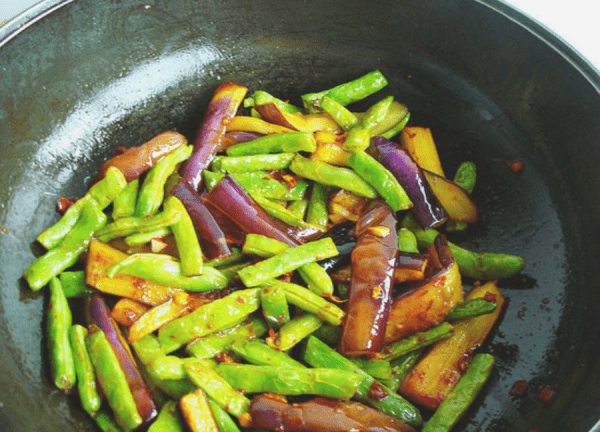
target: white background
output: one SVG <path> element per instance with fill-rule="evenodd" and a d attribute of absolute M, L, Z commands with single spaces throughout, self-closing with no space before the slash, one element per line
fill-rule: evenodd
<path fill-rule="evenodd" d="M 540 23 L 558 35 L 575 49 L 600 71 L 600 27 L 597 22 L 597 13 L 598 3 L 594 0 L 569 0 L 565 2 L 559 1 L 537 0 L 504 0 Z M 17 15 L 38 2 L 38 0 L 0 0 L 0 23 Z"/>

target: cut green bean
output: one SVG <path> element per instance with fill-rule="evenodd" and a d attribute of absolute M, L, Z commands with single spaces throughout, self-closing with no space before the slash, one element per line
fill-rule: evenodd
<path fill-rule="evenodd" d="M 241 432 L 239 428 L 231 416 L 227 412 L 227 411 L 218 405 L 212 398 L 208 397 L 208 402 L 220 432 Z"/>
<path fill-rule="evenodd" d="M 77 385 L 79 397 L 83 408 L 87 412 L 93 417 L 100 409 L 102 400 L 98 392 L 94 370 L 86 345 L 86 339 L 88 332 L 86 328 L 77 324 L 72 326 L 69 331 L 69 336 L 71 345 L 73 352 L 74 364 L 77 377 Z"/>
<path fill-rule="evenodd" d="M 50 280 L 50 295 L 46 325 L 46 331 L 48 339 L 48 346 L 51 374 L 56 387 L 64 391 L 69 391 L 74 388 L 77 379 L 74 358 L 69 336 L 69 332 L 72 324 L 72 314 L 58 278 L 54 277 Z"/>
<path fill-rule="evenodd" d="M 304 220 L 306 213 L 308 205 L 308 200 L 304 199 L 293 201 L 288 205 L 287 210 L 295 215 L 298 219 L 303 220 Z"/>
<path fill-rule="evenodd" d="M 391 379 L 392 373 L 392 368 L 390 362 L 386 360 L 372 359 L 372 360 L 361 358 L 354 358 L 350 360 L 354 363 L 366 373 L 370 375 L 374 378 L 378 380 L 385 381 Z"/>
<path fill-rule="evenodd" d="M 318 329 L 311 334 L 332 348 L 338 345 L 343 330 L 343 326 L 336 326 L 331 324 L 325 323 Z"/>
<path fill-rule="evenodd" d="M 329 194 L 331 190 L 329 186 L 319 183 L 314 183 L 312 189 L 308 204 L 308 207 L 306 217 L 306 222 L 310 224 L 325 227 L 327 227 L 329 220 L 328 210 Z"/>
<path fill-rule="evenodd" d="M 241 248 L 231 248 L 232 255 L 221 258 L 217 258 L 213 260 L 204 263 L 207 266 L 212 267 L 220 269 L 221 268 L 228 267 L 234 264 L 238 264 L 247 260 L 246 254 L 243 254 Z"/>
<path fill-rule="evenodd" d="M 135 212 L 139 187 L 139 179 L 136 178 L 128 183 L 115 198 L 113 202 L 113 208 L 112 215 L 114 220 L 126 217 L 130 217 L 135 215 Z"/>
<path fill-rule="evenodd" d="M 330 89 L 314 93 L 305 94 L 301 96 L 304 105 L 307 110 L 312 113 L 316 113 L 322 110 L 318 102 L 325 96 L 330 98 L 344 106 L 357 101 L 361 100 L 382 89 L 388 84 L 387 80 L 379 70 L 375 70 L 364 75 L 352 81 L 341 84 Z"/>
<path fill-rule="evenodd" d="M 277 153 L 275 154 L 260 154 L 245 156 L 218 156 L 213 159 L 212 168 L 215 170 L 231 173 L 276 170 L 282 170 L 288 168 L 296 153 Z"/>
<path fill-rule="evenodd" d="M 264 366 L 236 364 L 226 364 L 222 363 L 216 368 L 216 372 L 235 389 L 249 393 L 274 393 L 284 395 L 304 395 L 308 394 L 345 400 L 349 399 L 355 394 L 362 379 L 360 375 L 352 372 L 323 368 L 299 368 Z"/>
<path fill-rule="evenodd" d="M 347 131 L 360 122 L 355 115 L 344 106 L 333 99 L 325 95 L 321 99 L 319 102 L 321 109 L 330 115 L 343 130 Z"/>
<path fill-rule="evenodd" d="M 382 352 L 378 356 L 379 359 L 391 361 L 401 357 L 409 352 L 423 348 L 432 344 L 442 339 L 449 337 L 454 333 L 454 329 L 452 325 L 446 322 L 444 322 L 437 326 L 423 332 L 421 332 L 385 346 Z"/>
<path fill-rule="evenodd" d="M 98 381 L 115 416 L 117 424 L 123 429 L 127 431 L 132 430 L 140 426 L 143 421 L 138 412 L 124 372 L 121 368 L 118 359 L 104 333 L 96 327 L 93 327 L 87 337 L 86 342 L 87 348 L 95 370 Z"/>
<path fill-rule="evenodd" d="M 363 151 L 359 151 L 349 156 L 348 163 L 352 168 L 382 196 L 393 211 L 405 210 L 411 208 L 413 204 L 403 188 L 398 182 L 394 175 L 370 155 Z"/>
<path fill-rule="evenodd" d="M 193 339 L 231 327 L 244 319 L 260 307 L 260 288 L 255 288 L 234 292 L 224 297 L 201 306 L 189 314 L 172 321 L 160 328 L 158 336 L 162 349 L 167 353 L 174 351 Z"/>
<path fill-rule="evenodd" d="M 249 413 L 250 404 L 250 400 L 238 392 L 224 379 L 218 374 L 215 370 L 203 367 L 197 364 L 187 364 L 186 369 L 191 380 L 195 385 L 199 387 L 218 405 L 229 413 L 239 418 L 241 415 Z"/>
<path fill-rule="evenodd" d="M 380 134 L 380 136 L 385 137 L 383 138 L 391 139 L 402 131 L 410 119 L 410 114 L 408 111 L 405 116 L 394 126 L 386 131 Z"/>
<path fill-rule="evenodd" d="M 199 338 L 187 345 L 186 352 L 200 359 L 205 359 L 212 358 L 221 353 L 228 350 L 232 344 L 239 341 L 243 341 L 260 337 L 267 333 L 268 328 L 264 320 L 254 317 L 249 317 L 247 321 L 235 327 L 228 329 Z"/>
<path fill-rule="evenodd" d="M 176 401 L 167 401 L 161 409 L 155 421 L 150 426 L 146 432 L 186 432 L 186 427 L 185 422 Z"/>
<path fill-rule="evenodd" d="M 361 124 L 358 124 L 351 129 L 348 133 L 342 145 L 342 149 L 352 153 L 357 152 L 363 152 L 369 147 L 371 135 L 369 129 Z"/>
<path fill-rule="evenodd" d="M 439 406 L 425 426 L 422 431 L 425 432 L 448 432 L 455 426 L 465 413 L 480 392 L 491 374 L 495 360 L 493 356 L 489 354 L 476 354 L 467 370 Z"/>
<path fill-rule="evenodd" d="M 204 367 L 211 368 L 215 368 L 217 364 L 216 360 L 210 359 L 188 358 L 181 358 L 176 356 L 166 355 L 151 360 L 147 367 L 147 371 L 154 379 L 161 380 L 181 380 L 189 378 L 185 369 L 185 365 L 189 363 L 197 363 Z"/>
<path fill-rule="evenodd" d="M 273 280 L 268 284 L 273 287 L 280 287 L 285 293 L 287 302 L 296 306 L 301 309 L 318 317 L 324 321 L 334 325 L 341 325 L 345 314 L 343 310 L 333 303 L 303 287 L 292 283 L 277 280 Z"/>
<path fill-rule="evenodd" d="M 244 284 L 249 287 L 257 286 L 267 281 L 297 269 L 305 264 L 332 257 L 338 254 L 335 244 L 331 238 L 325 238 L 310 242 L 288 249 L 270 258 L 268 258 L 253 265 L 246 267 L 237 273 Z"/>
<path fill-rule="evenodd" d="M 475 279 L 482 280 L 489 280 L 507 278 L 517 275 L 523 269 L 525 262 L 522 258 L 514 255 L 497 253 L 479 253 L 467 250 L 460 247 L 451 242 L 448 242 L 449 247 L 462 275 Z M 435 238 L 440 233 L 432 228 L 426 231 L 422 230 L 418 224 L 411 215 L 407 215 L 402 221 L 402 226 L 409 229 L 415 234 L 420 248 L 426 249 L 432 244 Z"/>
<path fill-rule="evenodd" d="M 392 368 L 392 377 L 388 380 L 381 383 L 394 392 L 396 392 L 412 368 L 416 365 L 424 351 L 424 348 L 420 348 L 409 352 L 403 356 L 391 361 L 390 363 Z"/>
<path fill-rule="evenodd" d="M 123 432 L 123 430 L 117 423 L 114 418 L 113 414 L 106 410 L 102 409 L 93 417 L 96 423 L 100 429 L 104 432 Z"/>
<path fill-rule="evenodd" d="M 494 312 L 497 306 L 497 302 L 493 301 L 488 301 L 483 298 L 471 298 L 455 306 L 446 319 L 451 322 L 474 317 Z"/>
<path fill-rule="evenodd" d="M 329 297 L 333 294 L 333 283 L 328 273 L 316 262 L 305 264 L 297 269 L 300 275 L 310 290 L 322 296 Z M 242 249 L 245 254 L 250 255 L 256 255 L 263 258 L 268 258 L 281 253 L 291 246 L 277 240 L 257 234 L 247 234 L 244 245 Z"/>
<path fill-rule="evenodd" d="M 303 180 L 299 180 L 292 188 L 276 179 L 268 171 L 252 171 L 233 173 L 230 175 L 249 193 L 253 196 L 259 196 L 271 199 L 289 201 L 299 200 L 303 198 L 308 187 L 308 183 Z M 225 176 L 225 172 L 214 172 L 206 171 L 205 173 L 207 190 L 212 190 L 221 179 Z"/>
<path fill-rule="evenodd" d="M 263 315 L 270 328 L 278 329 L 283 325 L 290 320 L 290 316 L 288 304 L 284 290 L 279 286 L 266 286 L 261 288 L 261 303 Z"/>
<path fill-rule="evenodd" d="M 249 97 L 244 100 L 244 107 L 249 108 L 262 105 L 269 103 L 274 103 L 277 107 L 286 112 L 291 113 L 301 113 L 304 111 L 302 109 L 282 100 L 275 97 L 264 91 L 258 90 L 253 93 L 252 97 Z"/>
<path fill-rule="evenodd" d="M 184 276 L 180 262 L 170 255 L 147 253 L 137 253 L 128 256 L 123 260 L 109 267 L 106 271 L 107 276 L 112 277 L 118 274 L 125 274 L 143 279 L 166 286 L 179 288 L 193 292 L 201 292 L 225 288 L 228 282 L 226 277 L 218 270 L 207 266 L 201 275 L 197 276 Z"/>
<path fill-rule="evenodd" d="M 418 242 L 413 232 L 403 227 L 398 230 L 398 241 L 399 251 L 404 252 L 415 253 L 419 253 L 418 246 Z"/>
<path fill-rule="evenodd" d="M 125 243 L 130 246 L 137 246 L 144 245 L 149 243 L 153 240 L 163 238 L 171 234 L 172 234 L 171 228 L 167 227 L 163 227 L 165 228 L 160 228 L 154 231 L 132 234 L 124 238 Z"/>
<path fill-rule="evenodd" d="M 399 395 L 378 383 L 374 378 L 366 373 L 350 360 L 340 354 L 315 337 L 309 337 L 305 348 L 304 357 L 304 361 L 315 368 L 323 367 L 328 368 L 333 368 L 345 371 L 350 371 L 360 375 L 362 380 L 356 393 L 354 399 L 378 409 L 385 414 L 390 415 L 414 427 L 419 427 L 422 423 L 422 419 L 419 410 Z M 373 386 L 380 388 L 385 395 L 381 398 L 372 397 L 371 390 Z"/>
<path fill-rule="evenodd" d="M 472 193 L 476 182 L 476 165 L 468 160 L 459 165 L 454 178 L 454 182 L 468 193 Z M 462 232 L 466 230 L 469 224 L 452 220 L 449 220 L 445 229 L 449 232 Z"/>
<path fill-rule="evenodd" d="M 106 215 L 101 211 L 100 206 L 94 199 L 88 199 L 84 204 L 77 220 L 70 231 L 63 237 L 59 244 L 35 260 L 25 271 L 23 276 L 30 286 L 32 290 L 39 290 L 44 286 L 54 277 L 76 263 L 79 258 L 87 249 L 90 241 L 95 232 L 105 224 L 107 219 Z"/>
<path fill-rule="evenodd" d="M 82 271 L 64 271 L 58 275 L 66 298 L 85 298 L 92 294 L 94 290 L 86 284 L 86 278 L 85 271 L 81 270 Z"/>
<path fill-rule="evenodd" d="M 128 183 L 120 170 L 114 167 L 110 167 L 107 171 L 105 177 L 91 187 L 85 195 L 71 206 L 69 208 L 58 222 L 40 233 L 36 239 L 40 243 L 47 249 L 51 249 L 58 245 L 71 230 L 80 218 L 80 214 L 85 204 L 90 200 L 95 200 L 101 211 L 108 206 Z"/>
<path fill-rule="evenodd" d="M 351 191 L 360 196 L 368 198 L 376 198 L 378 194 L 377 190 L 366 181 L 356 172 L 347 168 L 334 166 L 321 161 L 312 160 L 297 154 L 290 165 L 290 170 L 301 177 L 309 179 L 319 183 L 340 188 Z"/>
<path fill-rule="evenodd" d="M 163 202 L 164 196 L 164 187 L 168 178 L 174 171 L 177 165 L 187 159 L 192 153 L 193 149 L 192 145 L 178 147 L 158 161 L 150 170 L 146 176 L 143 183 L 140 188 L 139 194 L 136 205 L 135 215 L 139 217 L 145 217 L 156 214 Z"/>
<path fill-rule="evenodd" d="M 268 346 L 274 349 L 282 351 L 287 351 L 291 349 L 322 326 L 324 321 L 320 318 L 310 313 L 305 313 L 292 319 L 282 326 L 279 331 L 275 336 L 266 338 L 266 342 Z"/>
<path fill-rule="evenodd" d="M 250 192 L 253 199 L 270 215 L 284 222 L 289 225 L 302 228 L 308 227 L 305 221 L 295 213 L 290 210 L 271 200 L 253 192 Z"/>
<path fill-rule="evenodd" d="M 181 216 L 180 209 L 174 201 L 175 197 L 170 197 L 165 200 L 164 208 L 162 212 L 148 217 L 132 217 L 122 218 L 108 224 L 97 231 L 96 235 L 99 240 L 106 243 L 116 238 L 129 236 L 133 234 L 153 232 L 163 228 L 169 227 L 178 222 Z"/>
<path fill-rule="evenodd" d="M 198 237 L 192 220 L 186 209 L 179 199 L 174 197 L 174 203 L 179 209 L 181 215 L 178 221 L 174 224 L 171 227 L 176 243 L 179 254 L 181 270 L 183 276 L 187 277 L 203 275 L 203 257 Z"/>
<path fill-rule="evenodd" d="M 255 365 L 282 367 L 292 367 L 301 368 L 305 367 L 303 364 L 295 360 L 286 353 L 275 349 L 271 348 L 262 341 L 244 341 L 235 343 L 231 346 L 231 350 L 246 361 Z"/>
<path fill-rule="evenodd" d="M 316 141 L 313 134 L 309 132 L 289 132 L 291 133 L 271 134 L 247 142 L 236 144 L 227 148 L 226 152 L 228 156 L 242 156 L 262 154 L 281 153 L 292 153 L 301 151 L 312 152 L 316 151 Z"/>

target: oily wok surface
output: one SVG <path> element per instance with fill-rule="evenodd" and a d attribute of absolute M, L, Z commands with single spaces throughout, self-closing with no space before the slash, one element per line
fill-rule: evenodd
<path fill-rule="evenodd" d="M 461 242 L 472 249 L 519 254 L 528 262 L 520 277 L 499 282 L 508 302 L 501 321 L 489 337 L 484 349 L 497 357 L 496 370 L 478 402 L 456 429 L 465 431 L 590 430 L 600 417 L 598 329 L 600 321 L 598 247 L 600 219 L 599 179 L 600 81 L 598 74 L 558 39 L 499 2 L 458 0 L 334 1 L 325 3 L 314 0 L 279 2 L 245 0 L 145 2 L 130 0 L 102 2 L 49 0 L 0 30 L 0 336 L 0 431 L 91 431 L 95 429 L 75 398 L 63 395 L 50 383 L 44 336 L 45 290 L 34 294 L 20 277 L 40 248 L 33 243 L 35 236 L 59 217 L 53 210 L 59 197 L 81 197 L 103 161 L 119 147 L 138 145 L 164 130 L 179 130 L 191 140 L 212 92 L 221 81 L 231 81 L 299 103 L 299 94 L 327 88 L 379 68 L 391 84 L 373 100 L 391 93 L 410 108 L 412 125 L 431 127 L 446 171 L 452 175 L 461 161 L 469 159 L 478 165 L 478 181 L 473 196 L 480 209 L 481 220 Z M 530 388 L 521 398 L 508 395 L 515 380 L 527 380 Z M 538 389 L 550 385 L 556 395 L 546 404 L 537 399 Z M 516 174 L 508 170 L 506 162 L 522 160 L 525 168 Z"/>

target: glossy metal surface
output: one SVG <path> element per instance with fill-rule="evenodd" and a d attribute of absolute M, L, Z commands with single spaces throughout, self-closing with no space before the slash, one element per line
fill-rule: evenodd
<path fill-rule="evenodd" d="M 500 283 L 509 305 L 485 349 L 497 356 L 497 368 L 481 399 L 458 429 L 468 431 L 589 430 L 600 417 L 598 330 L 600 318 L 599 285 L 600 202 L 599 197 L 600 77 L 557 39 L 497 1 L 437 0 L 362 1 L 356 0 L 321 2 L 316 0 L 277 2 L 244 0 L 144 2 L 129 0 L 103 2 L 50 0 L 0 31 L 0 252 L 0 430 L 83 431 L 95 429 L 74 398 L 59 393 L 50 383 L 43 336 L 44 292 L 31 293 L 20 277 L 38 251 L 32 240 L 57 217 L 53 210 L 58 197 L 80 196 L 103 160 L 119 146 L 137 145 L 164 130 L 176 129 L 191 139 L 215 85 L 228 80 L 297 101 L 301 93 L 327 88 L 379 67 L 391 83 L 385 94 L 394 94 L 410 108 L 413 124 L 432 127 L 446 171 L 451 173 L 466 158 L 478 163 L 479 177 L 474 197 L 481 211 L 481 222 L 469 235 L 466 244 L 476 249 L 521 254 L 528 264 L 520 277 Z M 519 399 L 508 394 L 514 380 L 528 380 L 529 391 Z M 548 384 L 557 392 L 546 404 L 537 399 L 537 391 Z M 513 174 L 504 162 L 523 160 L 525 169 Z"/>

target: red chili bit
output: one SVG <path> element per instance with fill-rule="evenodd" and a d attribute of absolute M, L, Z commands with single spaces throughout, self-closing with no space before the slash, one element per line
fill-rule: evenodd
<path fill-rule="evenodd" d="M 378 402 L 388 396 L 388 394 L 384 388 L 378 383 L 374 381 L 369 390 L 368 397 Z"/>
<path fill-rule="evenodd" d="M 3 228 L 2 226 L 1 231 L 6 234 L 7 232 L 8 234 L 8 229 L 4 227 Z"/>
<path fill-rule="evenodd" d="M 487 301 L 490 302 L 495 302 L 497 297 L 495 293 L 486 292 L 483 298 Z"/>
<path fill-rule="evenodd" d="M 69 207 L 73 205 L 76 201 L 75 199 L 67 198 L 60 198 L 58 201 L 56 208 L 57 211 L 63 214 L 67 211 Z"/>
<path fill-rule="evenodd" d="M 548 402 L 549 401 L 553 398 L 555 393 L 553 389 L 549 386 L 543 386 L 538 393 L 537 397 L 540 401 L 544 402 Z"/>
<path fill-rule="evenodd" d="M 509 393 L 512 396 L 522 396 L 526 391 L 528 387 L 528 383 L 524 380 L 518 380 L 514 382 L 512 387 Z"/>
<path fill-rule="evenodd" d="M 241 296 L 240 296 L 236 299 L 236 303 L 238 304 L 242 304 L 246 303 L 246 299 Z"/>
<path fill-rule="evenodd" d="M 407 131 L 406 132 L 409 138 L 413 138 L 416 137 L 417 134 L 413 132 Z"/>
<path fill-rule="evenodd" d="M 215 355 L 215 359 L 220 363 L 238 363 L 235 359 L 231 357 L 227 351 L 225 351 Z"/>
<path fill-rule="evenodd" d="M 517 172 L 521 171 L 524 167 L 524 163 L 521 161 L 512 161 L 507 164 L 508 167 L 511 171 L 516 173 Z"/>
<path fill-rule="evenodd" d="M 273 339 L 276 338 L 276 333 L 273 329 L 269 329 L 269 337 Z"/>

